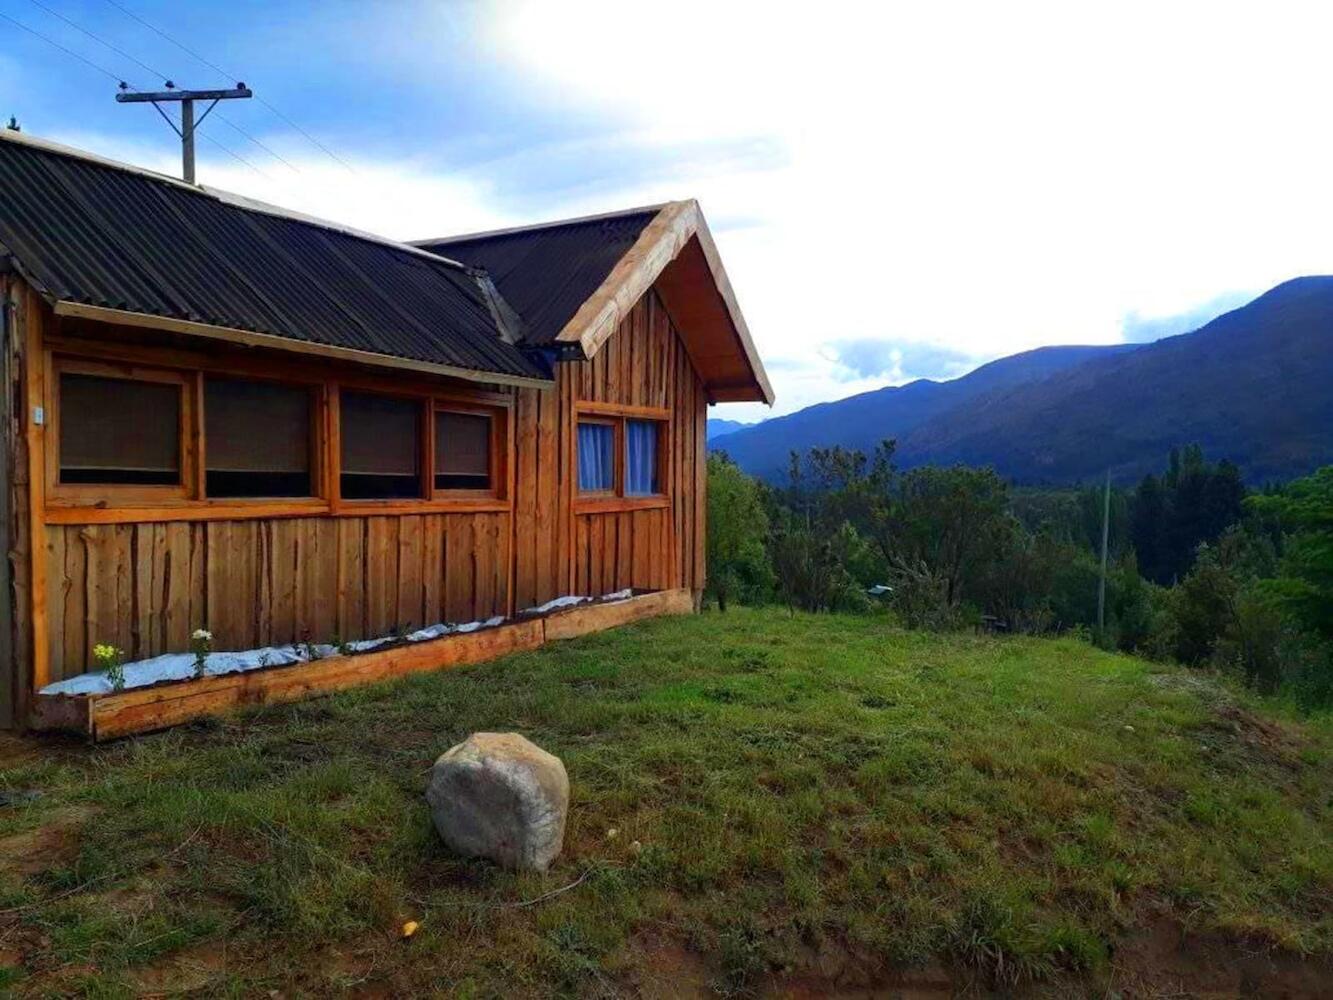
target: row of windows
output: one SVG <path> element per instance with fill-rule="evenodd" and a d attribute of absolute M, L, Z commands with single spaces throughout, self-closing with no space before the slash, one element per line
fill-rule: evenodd
<path fill-rule="evenodd" d="M 74 496 L 103 493 L 115 498 L 117 488 L 138 487 L 154 495 L 189 496 L 192 469 L 202 466 L 202 499 L 295 499 L 319 497 L 319 409 L 316 388 L 228 376 L 204 376 L 196 393 L 192 376 L 169 372 L 136 372 L 132 378 L 97 366 L 68 365 L 59 371 L 55 404 L 58 444 L 55 484 Z M 504 425 L 500 409 L 394 396 L 344 388 L 338 394 L 338 489 L 345 500 L 400 500 L 501 495 Z M 578 492 L 589 497 L 649 497 L 662 495 L 665 420 L 583 414 L 575 432 Z"/>
<path fill-rule="evenodd" d="M 436 493 L 494 493 L 497 485 L 493 457 L 497 443 L 496 413 L 482 408 L 472 411 L 431 407 L 426 401 L 348 390 L 340 392 L 340 492 L 345 500 L 423 499 L 431 486 Z M 185 487 L 184 441 L 192 434 L 185 421 L 185 378 L 126 378 L 66 370 L 59 375 L 57 409 L 59 434 L 58 485 L 81 487 Z M 202 385 L 203 436 L 200 445 L 204 494 L 209 499 L 272 498 L 311 498 L 319 494 L 316 478 L 316 396 L 312 388 L 239 378 L 206 376 Z M 433 421 L 433 454 L 426 456 L 423 444 L 427 418 Z"/>

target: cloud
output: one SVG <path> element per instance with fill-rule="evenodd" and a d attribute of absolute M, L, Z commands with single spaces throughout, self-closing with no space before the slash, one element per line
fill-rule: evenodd
<path fill-rule="evenodd" d="M 1219 295 L 1199 305 L 1181 312 L 1163 316 L 1145 316 L 1135 311 L 1128 313 L 1121 323 L 1125 342 L 1144 343 L 1196 330 L 1223 313 L 1233 310 L 1255 298 L 1258 293 L 1253 291 L 1236 291 Z"/>
<path fill-rule="evenodd" d="M 793 4 L 675 0 L 668 18 L 657 7 L 608 0 L 442 4 L 417 1 L 393 5 L 268 5 L 242 26 L 204 4 L 189 8 L 208 53 L 235 51 L 254 84 L 358 167 L 351 175 L 253 107 L 227 110 L 299 168 L 294 172 L 219 130 L 264 167 L 265 179 L 201 144 L 200 175 L 206 182 L 397 238 L 420 238 L 698 196 L 778 395 L 777 413 L 916 376 L 948 377 L 970 363 L 1048 344 L 1138 341 L 1190 328 L 1231 304 L 1221 289 L 1263 289 L 1297 274 L 1333 273 L 1333 202 L 1324 197 L 1333 132 L 1308 126 L 1321 118 L 1333 7 L 1293 3 L 1268 7 L 1128 0 L 1111 8 L 1054 2 L 875 4 L 827 1 L 816 16 Z M 49 107 L 50 120 L 99 128 L 79 144 L 176 173 L 174 138 L 147 108 L 135 119 L 106 100 L 73 113 L 63 98 Z M 11 49 L 54 61 L 44 75 L 25 62 L 21 80 L 86 72 L 58 53 L 19 38 Z M 737 404 L 721 415 L 750 421 L 771 414 L 758 404 Z M 137 149 L 109 139 L 138 121 L 146 144 Z M 139 32 L 110 35 L 138 52 Z M 288 58 L 296 39 L 309 40 L 299 61 Z M 49 88 L 27 89 L 22 100 L 35 103 Z M 43 130 L 37 111 L 14 110 Z"/>
<path fill-rule="evenodd" d="M 893 384 L 920 378 L 943 380 L 964 374 L 978 363 L 975 358 L 951 349 L 923 343 L 897 342 L 875 339 L 833 341 L 826 346 L 834 359 L 847 373 L 847 381 L 855 378 L 870 379 L 881 377 Z"/>

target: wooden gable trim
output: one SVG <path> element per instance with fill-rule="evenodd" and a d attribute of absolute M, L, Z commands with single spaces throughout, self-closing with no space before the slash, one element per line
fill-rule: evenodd
<path fill-rule="evenodd" d="M 52 307 L 56 315 L 81 318 L 133 327 L 199 336 L 241 345 L 266 348 L 379 367 L 438 375 L 469 381 L 551 390 L 553 381 L 514 375 L 478 371 L 450 365 L 419 361 L 350 348 L 319 344 L 263 333 L 62 300 L 57 300 Z"/>
<path fill-rule="evenodd" d="M 558 342 L 578 344 L 585 358 L 593 357 L 635 305 L 692 243 L 702 255 L 734 337 L 734 346 L 712 345 L 714 350 L 724 350 L 729 357 L 739 354 L 751 379 L 741 390 L 730 379 L 726 389 L 728 398 L 774 403 L 774 394 L 697 200 L 666 203 L 597 289 L 585 302 L 557 336 Z M 698 360 L 699 344 L 687 344 Z M 702 375 L 711 366 L 698 363 Z"/>

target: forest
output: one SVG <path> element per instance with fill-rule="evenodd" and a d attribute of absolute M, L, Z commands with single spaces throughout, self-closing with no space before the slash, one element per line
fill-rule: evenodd
<path fill-rule="evenodd" d="M 1333 707 L 1333 465 L 1283 485 L 1251 490 L 1235 463 L 1210 459 L 1194 444 L 1164 455 L 1164 468 L 1129 489 L 1096 485 L 1065 489 L 1014 488 L 991 469 L 966 466 L 895 468 L 893 441 L 885 441 L 872 454 L 835 447 L 792 454 L 785 484 L 775 487 L 747 475 L 719 451 L 709 456 L 709 599 L 724 612 L 730 603 L 776 603 L 807 611 L 884 611 L 905 628 L 939 630 L 975 629 L 1032 634 L 1075 633 L 1104 648 L 1230 673 L 1263 694 L 1280 694 L 1307 710 Z"/>

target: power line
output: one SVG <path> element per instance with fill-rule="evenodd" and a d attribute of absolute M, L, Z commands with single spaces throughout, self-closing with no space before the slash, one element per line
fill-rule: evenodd
<path fill-rule="evenodd" d="M 25 31 L 70 56 L 80 61 L 117 82 L 121 82 L 120 76 L 94 62 L 86 57 L 28 26 L 0 10 L 0 16 Z"/>
<path fill-rule="evenodd" d="M 131 11 L 116 0 L 106 0 L 106 2 L 124 14 L 155 33 L 205 66 L 229 80 L 235 80 L 236 76 L 227 72 L 197 52 L 177 40 L 158 27 Z M 326 154 L 349 171 L 356 173 L 355 168 L 288 116 L 261 96 L 255 95 L 257 101 Z"/>
<path fill-rule="evenodd" d="M 78 31 L 143 69 L 150 74 L 165 82 L 170 82 L 168 76 L 148 65 L 134 56 L 88 30 L 58 11 L 37 0 L 29 0 L 33 5 L 64 22 Z"/>
<path fill-rule="evenodd" d="M 38 0 L 29 0 L 33 5 L 62 21 L 89 38 L 120 56 L 132 62 L 147 72 L 170 85 L 172 81 L 168 75 L 150 66 L 132 54 L 115 45 L 106 39 L 79 24 L 72 19 Z M 301 174 L 300 169 L 256 137 L 242 128 L 219 111 L 215 117 L 237 133 L 295 172 Z"/>
<path fill-rule="evenodd" d="M 137 91 L 141 89 L 123 80 L 119 75 L 18 20 L 5 12 L 0 11 L 0 17 L 21 29 L 118 83 L 124 83 L 127 89 Z M 251 162 L 217 140 L 205 133 L 203 137 L 260 176 L 272 182 L 272 178 Z"/>

